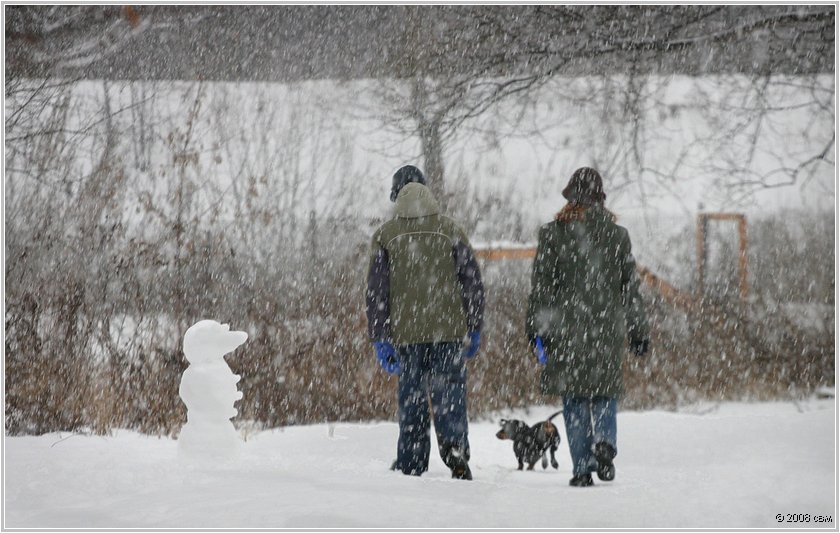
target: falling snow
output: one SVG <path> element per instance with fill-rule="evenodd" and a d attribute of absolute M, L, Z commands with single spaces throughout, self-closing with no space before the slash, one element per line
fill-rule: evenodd
<path fill-rule="evenodd" d="M 831 513 L 836 467 L 831 439 L 835 383 L 835 6 L 828 5 L 236 6 L 31 5 L 6 6 L 4 210 L 5 526 L 12 527 L 472 527 L 774 527 L 776 513 Z M 529 421 L 557 409 L 561 399 L 540 394 L 540 368 L 525 331 L 538 230 L 566 205 L 561 193 L 576 167 L 596 167 L 603 177 L 607 208 L 629 232 L 650 329 L 650 352 L 641 359 L 623 353 L 614 370 L 625 382 L 619 409 L 619 478 L 608 494 L 619 503 L 614 517 L 599 512 L 599 497 L 568 493 L 569 461 L 564 441 L 560 472 L 514 473 L 510 452 L 492 437 L 499 417 L 514 411 Z M 397 379 L 380 369 L 365 324 L 365 297 L 372 235 L 392 218 L 391 177 L 405 163 L 421 167 L 442 214 L 458 223 L 478 260 L 486 301 L 478 356 L 465 362 L 474 487 L 451 483 L 439 459 L 419 481 L 389 471 L 396 447 Z M 171 462 L 190 415 L 178 388 L 196 369 L 182 342 L 188 328 L 203 318 L 230 325 L 249 340 L 216 356 L 225 404 L 224 433 L 243 447 L 238 466 Z M 605 332 L 586 329 L 615 310 L 570 297 L 563 304 L 575 309 L 557 331 L 578 330 L 600 350 Z M 427 304 L 443 310 L 454 301 L 435 289 L 403 311 L 406 328 L 417 330 Z M 600 288 L 614 256 L 583 252 L 588 290 Z M 416 266 L 430 253 L 421 239 L 408 239 L 406 258 Z M 437 274 L 412 269 L 411 290 L 443 283 Z M 436 333 L 464 329 L 440 313 L 428 325 Z M 557 316 L 541 309 L 534 320 L 556 324 Z M 232 506 L 221 486 L 239 490 Z"/>

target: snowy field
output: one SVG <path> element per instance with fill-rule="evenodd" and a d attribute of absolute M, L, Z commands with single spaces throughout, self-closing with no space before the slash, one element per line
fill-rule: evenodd
<path fill-rule="evenodd" d="M 564 440 L 558 455 L 561 469 L 518 473 L 510 442 L 495 439 L 496 421 L 475 422 L 471 426 L 473 483 L 453 480 L 434 451 L 429 472 L 419 479 L 388 471 L 395 452 L 397 429 L 395 423 L 316 425 L 250 434 L 236 464 L 204 466 L 182 464 L 177 457 L 177 441 L 120 431 L 110 438 L 63 434 L 5 438 L 4 528 L 259 528 L 419 528 L 423 527 L 536 528 L 632 527 L 637 528 L 770 528 L 787 526 L 836 528 L 836 400 L 813 400 L 803 403 L 746 403 L 696 406 L 679 412 L 620 412 L 616 482 L 580 489 L 567 486 L 571 466 Z M 511 415 L 534 423 L 554 411 L 549 406 Z M 810 523 L 778 524 L 777 514 L 810 514 Z M 831 517 L 830 523 L 815 523 L 816 516 Z"/>

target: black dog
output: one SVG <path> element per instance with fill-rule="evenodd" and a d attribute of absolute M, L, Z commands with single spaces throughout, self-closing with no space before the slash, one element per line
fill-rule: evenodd
<path fill-rule="evenodd" d="M 545 451 L 550 450 L 552 468 L 558 469 L 559 465 L 555 457 L 555 453 L 561 440 L 558 430 L 551 420 L 563 411 L 552 414 L 547 420 L 530 427 L 525 422 L 518 420 L 500 420 L 501 429 L 496 434 L 497 438 L 504 440 L 508 439 L 513 440 L 513 449 L 518 461 L 518 469 L 522 470 L 525 462 L 528 462 L 528 470 L 533 470 L 537 461 L 541 459 L 543 468 L 547 468 L 548 462 Z"/>

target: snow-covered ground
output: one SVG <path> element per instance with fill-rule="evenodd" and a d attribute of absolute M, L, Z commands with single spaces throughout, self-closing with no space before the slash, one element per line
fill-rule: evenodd
<path fill-rule="evenodd" d="M 680 412 L 620 412 L 616 482 L 583 489 L 569 487 L 570 464 L 564 438 L 559 471 L 517 472 L 510 441 L 497 441 L 495 421 L 473 422 L 471 428 L 473 482 L 453 481 L 437 455 L 433 454 L 430 471 L 421 478 L 412 478 L 387 470 L 395 452 L 397 429 L 394 423 L 316 425 L 250 434 L 238 461 L 225 466 L 182 465 L 177 458 L 176 441 L 120 431 L 110 438 L 62 434 L 5 438 L 4 527 L 11 528 L 157 528 L 306 528 L 310 527 L 373 528 L 464 527 L 486 528 L 683 527 L 707 528 L 836 527 L 836 408 L 834 399 L 798 403 L 746 403 L 697 406 Z M 506 413 L 534 423 L 554 410 L 548 406 L 521 413 Z M 810 522 L 780 525 L 775 518 L 779 515 L 809 515 Z M 831 523 L 816 523 L 816 517 L 831 517 Z"/>

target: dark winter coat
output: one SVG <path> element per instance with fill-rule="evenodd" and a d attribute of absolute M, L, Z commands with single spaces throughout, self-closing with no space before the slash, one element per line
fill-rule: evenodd
<path fill-rule="evenodd" d="M 543 336 L 548 360 L 541 377 L 541 392 L 547 395 L 601 396 L 616 397 L 623 393 L 622 357 L 626 352 L 625 339 L 643 339 L 649 336 L 648 323 L 639 293 L 639 280 L 627 230 L 614 223 L 614 217 L 601 204 L 585 207 L 570 204 L 558 214 L 556 219 L 540 228 L 537 253 L 534 261 L 526 327 L 528 337 Z"/>
<path fill-rule="evenodd" d="M 377 230 L 372 239 L 366 300 L 369 338 L 374 341 L 386 340 L 398 345 L 425 343 L 461 341 L 469 331 L 481 330 L 484 308 L 484 292 L 478 264 L 464 231 L 450 218 L 441 214 L 437 203 L 427 187 L 418 183 L 408 183 L 400 191 L 396 200 L 395 217 Z"/>

